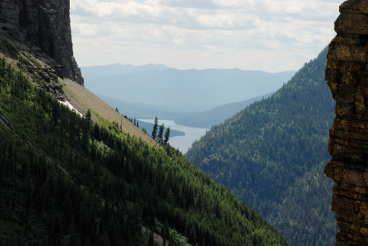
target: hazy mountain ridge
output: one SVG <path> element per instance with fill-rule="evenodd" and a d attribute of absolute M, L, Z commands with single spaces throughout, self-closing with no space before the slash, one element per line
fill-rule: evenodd
<path fill-rule="evenodd" d="M 268 94 L 274 92 L 290 79 L 294 72 L 269 73 L 258 71 L 244 71 L 237 69 L 228 69 L 182 70 L 170 68 L 158 69 L 151 69 L 145 70 L 145 66 L 141 67 L 141 71 L 137 72 L 124 72 L 124 68 L 129 65 L 114 65 L 111 67 L 108 66 L 87 68 L 82 68 L 83 74 L 87 81 L 86 87 L 100 95 L 121 100 L 132 103 L 141 103 L 156 106 L 158 106 L 165 111 L 172 112 L 197 112 L 209 110 L 215 107 L 230 103 L 244 101 L 259 96 Z"/>
<path fill-rule="evenodd" d="M 133 103 L 124 102 L 120 100 L 107 97 L 101 96 L 110 106 L 114 108 L 116 107 L 125 114 L 131 117 L 142 119 L 152 119 L 157 116 L 160 119 L 173 120 L 177 123 L 183 125 L 192 127 L 205 128 L 209 128 L 216 125 L 221 123 L 232 116 L 239 112 L 251 104 L 271 95 L 266 95 L 262 96 L 243 101 L 222 105 L 209 110 L 200 112 L 168 112 L 161 108 L 157 106 Z"/>
<path fill-rule="evenodd" d="M 243 110 L 250 105 L 267 97 L 271 95 L 261 96 L 249 99 L 244 101 L 227 104 L 219 106 L 210 110 L 205 111 L 201 112 L 196 112 L 188 114 L 181 116 L 175 120 L 177 123 L 194 127 L 206 128 L 210 128 L 216 125 L 223 123 L 227 119 L 233 116 L 237 113 Z"/>

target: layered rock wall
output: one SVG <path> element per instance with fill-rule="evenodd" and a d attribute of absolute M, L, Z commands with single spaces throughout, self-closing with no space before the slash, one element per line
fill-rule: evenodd
<path fill-rule="evenodd" d="M 343 3 L 340 7 L 341 14 L 334 25 L 337 35 L 330 45 L 327 64 L 326 78 L 336 101 L 336 118 L 333 127 L 330 132 L 330 144 L 329 149 L 333 159 L 327 164 L 326 174 L 335 181 L 332 209 L 336 212 L 337 224 L 338 224 L 337 241 L 337 246 L 368 246 L 368 0 L 350 0 Z"/>
<path fill-rule="evenodd" d="M 39 48 L 42 52 L 55 61 L 54 68 L 57 72 L 59 76 L 69 78 L 83 84 L 83 79 L 80 71 L 74 58 L 73 53 L 70 22 L 70 0 L 0 0 L 0 35 L 7 35 L 11 38 L 30 45 L 33 48 Z"/>

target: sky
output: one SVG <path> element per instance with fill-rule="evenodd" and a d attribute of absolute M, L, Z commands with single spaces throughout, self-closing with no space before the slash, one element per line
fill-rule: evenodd
<path fill-rule="evenodd" d="M 333 28 L 333 24 L 338 15 L 338 7 L 344 0 L 71 0 L 71 10 L 72 30 L 75 56 L 80 66 L 104 65 L 117 63 L 138 65 L 149 64 L 163 64 L 180 69 L 237 68 L 247 70 L 260 70 L 272 72 L 276 72 L 299 69 L 304 63 L 316 57 L 321 50 L 326 47 L 335 34 Z"/>

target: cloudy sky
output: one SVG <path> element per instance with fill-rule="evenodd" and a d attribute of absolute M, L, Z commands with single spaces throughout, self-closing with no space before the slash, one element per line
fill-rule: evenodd
<path fill-rule="evenodd" d="M 329 42 L 334 37 L 333 23 L 338 14 L 338 7 L 344 0 L 71 0 L 72 28 L 75 54 L 80 66 L 98 65 L 115 63 L 128 64 L 164 64 L 178 68 L 237 68 L 251 70 L 281 71 L 298 69 L 307 61 L 315 57 Z"/>

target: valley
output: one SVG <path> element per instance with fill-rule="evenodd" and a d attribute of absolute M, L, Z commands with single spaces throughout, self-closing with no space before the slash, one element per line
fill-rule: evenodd
<path fill-rule="evenodd" d="M 142 103 L 129 103 L 106 96 L 102 96 L 111 106 L 139 116 L 139 121 L 152 124 L 155 116 L 162 117 L 159 123 L 176 130 L 183 132 L 185 136 L 173 136 L 168 143 L 177 148 L 191 161 L 217 181 L 229 188 L 247 204 L 259 212 L 270 223 L 280 230 L 291 245 L 301 246 L 318 245 L 333 245 L 335 232 L 334 216 L 329 210 L 331 182 L 321 174 L 325 162 L 328 158 L 327 149 L 327 135 L 333 116 L 333 100 L 324 79 L 327 48 L 318 57 L 308 63 L 277 91 L 266 95 L 254 96 L 253 98 L 239 102 L 221 105 L 203 112 L 170 112 L 157 105 L 150 105 Z M 314 207 L 306 207 L 303 202 L 310 202 Z M 165 70 L 170 68 L 159 67 Z"/>
<path fill-rule="evenodd" d="M 299 1 L 265 0 L 253 1 L 113 0 L 0 0 L 0 246 L 286 246 L 368 246 L 367 180 L 368 130 L 367 50 L 368 46 L 368 2 L 364 0 Z"/>

